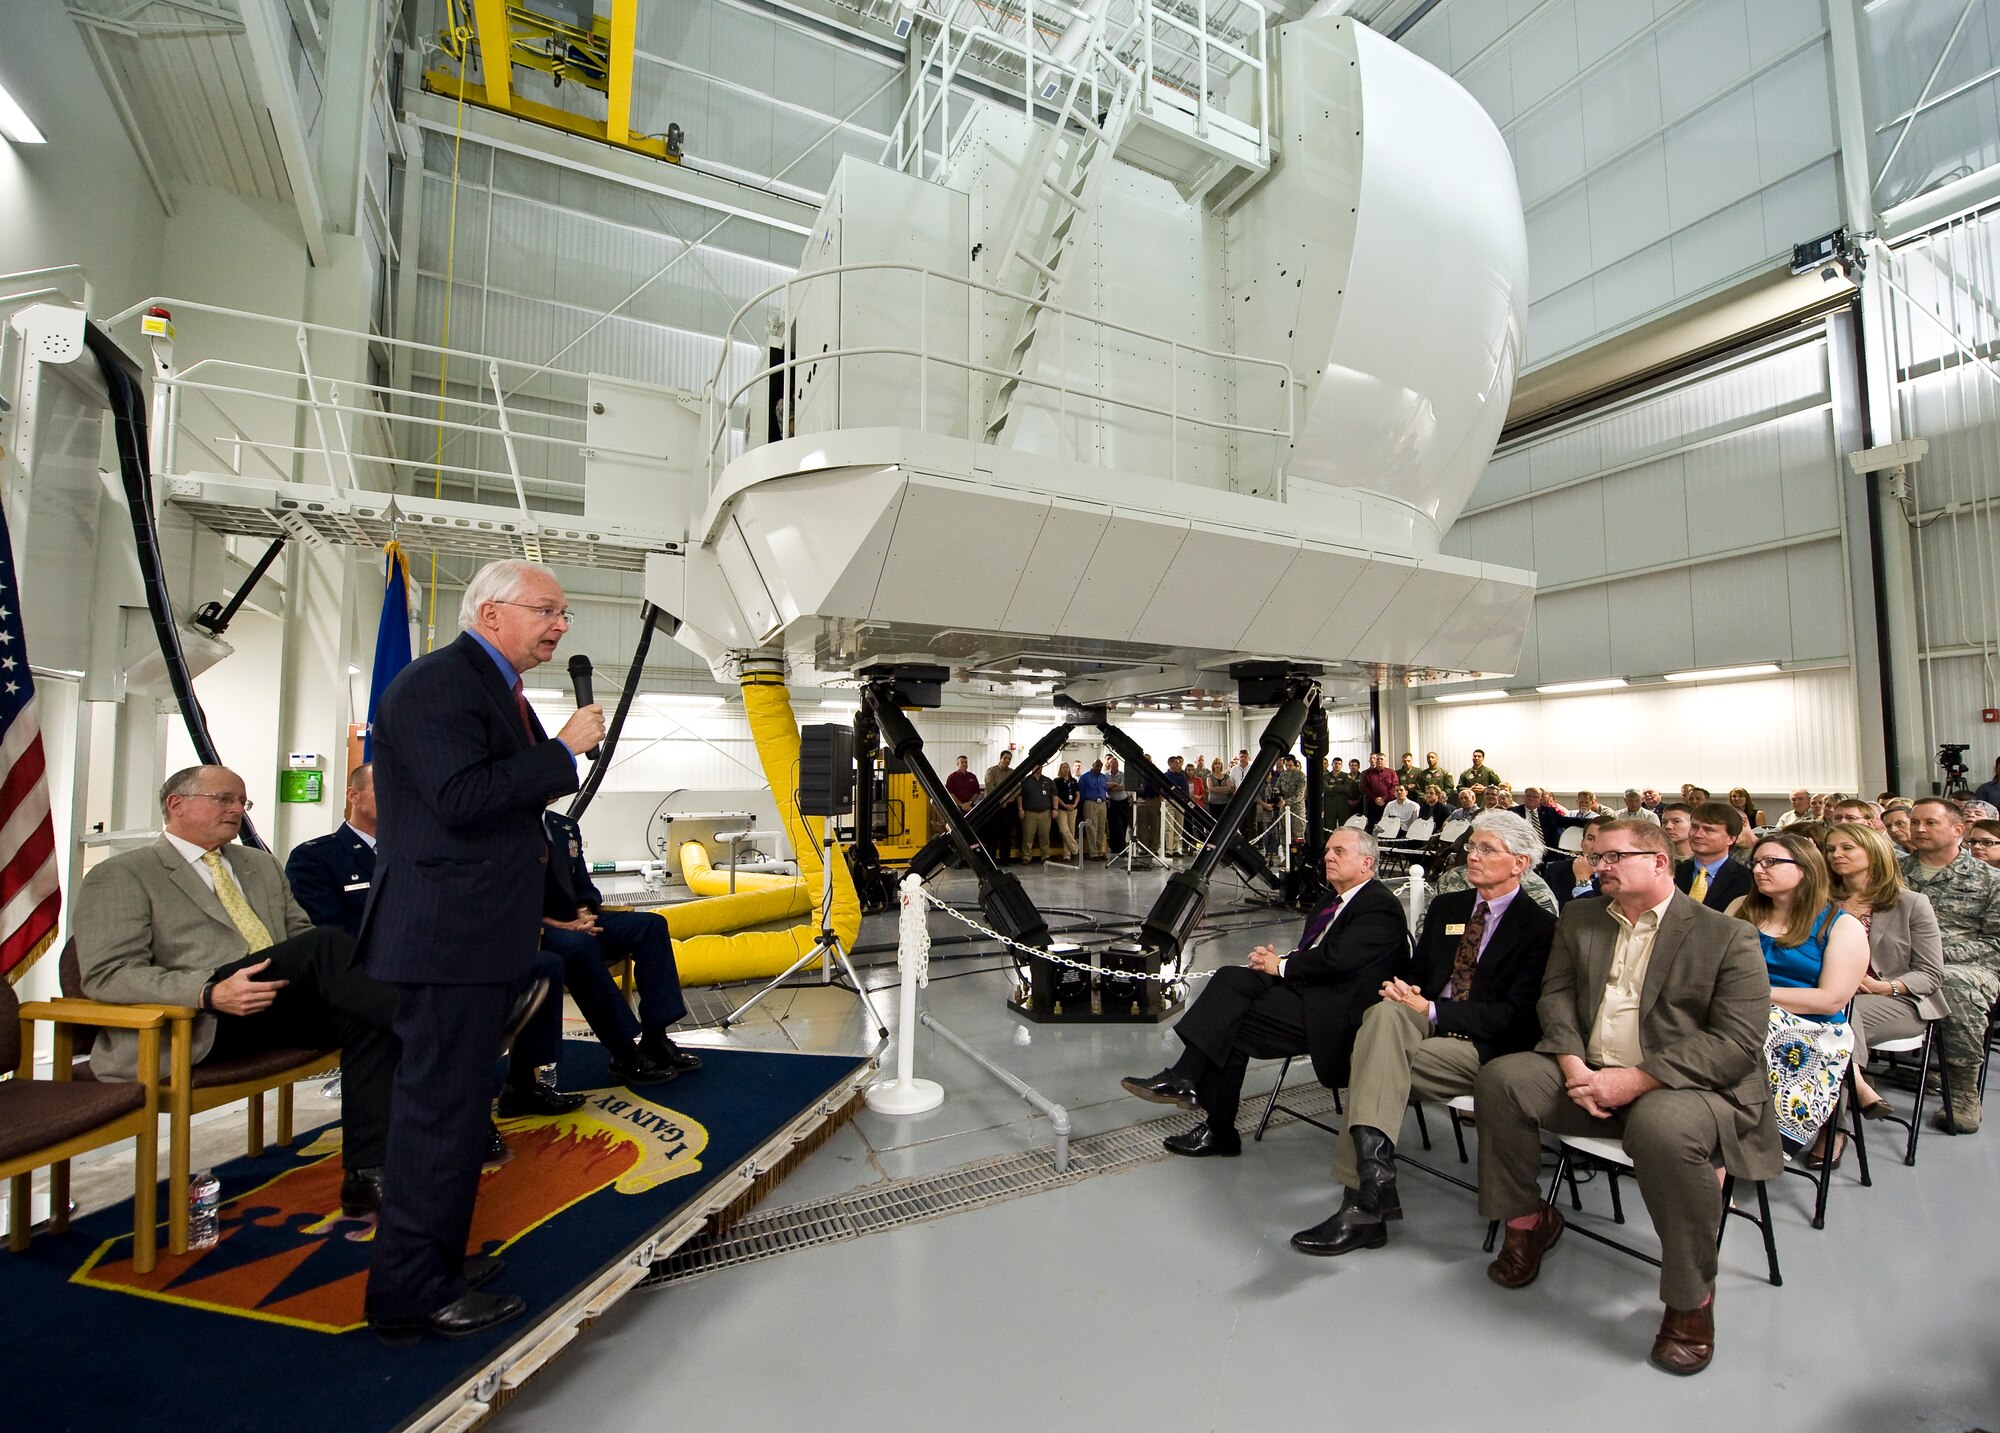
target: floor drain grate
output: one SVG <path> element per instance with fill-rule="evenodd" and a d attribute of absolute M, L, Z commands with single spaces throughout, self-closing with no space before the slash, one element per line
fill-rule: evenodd
<path fill-rule="evenodd" d="M 1038 1193 L 1166 1158 L 1160 1138 L 1179 1116 L 1072 1139 L 1069 1171 L 1057 1175 L 1047 1150 L 1039 1149 L 982 1159 L 931 1174 L 876 1184 L 823 1200 L 751 1213 L 720 1235 L 697 1237 L 653 1268 L 641 1287 L 661 1287 L 793 1251 L 854 1239 Z M 1332 1092 L 1316 1085 L 1285 1095 L 1291 1106 L 1273 1113 L 1271 1128 L 1333 1113 Z M 1248 1136 L 1261 1112 L 1261 1099 L 1239 1116 L 1238 1129 Z"/>

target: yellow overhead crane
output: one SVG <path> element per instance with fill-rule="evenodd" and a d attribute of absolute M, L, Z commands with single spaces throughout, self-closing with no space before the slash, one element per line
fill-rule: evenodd
<path fill-rule="evenodd" d="M 429 91 L 673 163 L 681 162 L 683 134 L 679 125 L 669 125 L 664 135 L 635 134 L 630 126 L 638 0 L 613 0 L 609 18 L 595 15 L 591 0 L 536 0 L 532 3 L 511 3 L 507 0 L 449 0 L 450 26 L 439 35 L 444 53 L 457 63 L 458 73 L 437 67 L 426 72 L 422 82 Z M 607 96 L 604 121 L 527 99 L 513 90 L 512 67 L 521 66 L 550 75 L 558 86 L 570 82 Z M 479 80 L 471 77 L 474 52 L 478 57 Z M 508 63 L 492 62 L 503 54 Z"/>

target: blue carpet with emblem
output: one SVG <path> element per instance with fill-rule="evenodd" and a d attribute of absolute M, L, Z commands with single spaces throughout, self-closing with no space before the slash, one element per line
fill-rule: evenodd
<path fill-rule="evenodd" d="M 503 1122 L 513 1159 L 483 1176 L 471 1248 L 503 1256 L 507 1267 L 490 1288 L 526 1298 L 527 1317 L 472 1338 L 386 1348 L 360 1322 L 371 1225 L 339 1215 L 339 1125 L 304 1132 L 288 1148 L 222 1165 L 221 1237 L 214 1247 L 175 1258 L 162 1252 L 154 1272 L 132 1271 L 130 1201 L 80 1219 L 64 1235 L 39 1234 L 26 1254 L 0 1252 L 0 1382 L 7 1404 L 0 1426 L 37 1430 L 184 1429 L 213 1433 L 359 1433 L 400 1428 L 449 1395 L 547 1314 L 630 1254 L 797 1117 L 831 1099 L 837 1112 L 865 1059 L 703 1048 L 704 1069 L 670 1083 L 633 1090 L 612 1085 L 605 1053 L 594 1041 L 564 1045 L 564 1087 L 593 1093 L 573 1115 Z"/>

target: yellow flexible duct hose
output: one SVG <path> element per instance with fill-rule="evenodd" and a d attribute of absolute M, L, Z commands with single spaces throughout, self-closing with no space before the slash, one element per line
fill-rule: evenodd
<path fill-rule="evenodd" d="M 732 892 L 729 872 L 714 867 L 706 847 L 698 840 L 689 839 L 683 842 L 679 852 L 681 877 L 686 886 L 699 897 L 721 896 L 750 891 L 804 889 L 801 876 L 767 873 L 738 873 Z"/>
<path fill-rule="evenodd" d="M 762 890 L 744 890 L 745 877 L 738 877 L 738 892 L 656 909 L 674 936 L 677 967 L 683 985 L 712 984 L 777 975 L 813 948 L 819 934 L 817 905 L 822 886 L 821 819 L 800 816 L 796 801 L 800 740 L 787 689 L 775 674 L 747 673 L 742 682 L 746 714 L 763 770 L 800 868 L 799 878 L 765 877 L 783 885 Z M 844 858 L 834 861 L 831 924 L 843 946 L 851 947 L 859 932 L 861 915 L 858 897 Z M 786 930 L 742 932 L 740 927 L 784 918 L 807 913 L 809 921 Z M 683 850 L 683 875 L 691 873 Z"/>

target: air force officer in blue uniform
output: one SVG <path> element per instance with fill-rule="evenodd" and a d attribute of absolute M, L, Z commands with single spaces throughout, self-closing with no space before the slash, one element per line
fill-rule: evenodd
<path fill-rule="evenodd" d="M 332 833 L 298 844 L 287 859 L 285 875 L 296 899 L 316 926 L 331 926 L 358 936 L 371 890 L 376 858 L 376 805 L 371 765 L 362 762 L 349 772 L 343 824 Z"/>
<path fill-rule="evenodd" d="M 525 1301 L 471 1288 L 496 1270 L 490 1259 L 467 1268 L 466 1251 L 486 1137 L 492 1070 L 516 993 L 528 975 L 541 931 L 548 850 L 541 819 L 546 802 L 578 789 L 577 756 L 599 742 L 606 728 L 601 706 L 583 707 L 550 739 L 528 706 L 520 678 L 552 658 L 570 622 L 563 591 L 548 568 L 514 559 L 482 567 L 463 593 L 458 640 L 407 665 L 384 694 L 373 732 L 374 781 L 381 822 L 374 890 L 359 942 L 367 971 L 400 990 L 395 1028 L 404 1050 L 395 1077 L 382 1201 L 366 1297 L 367 1315 L 385 1341 L 404 1341 L 425 1333 L 463 1336 L 520 1315 Z"/>

